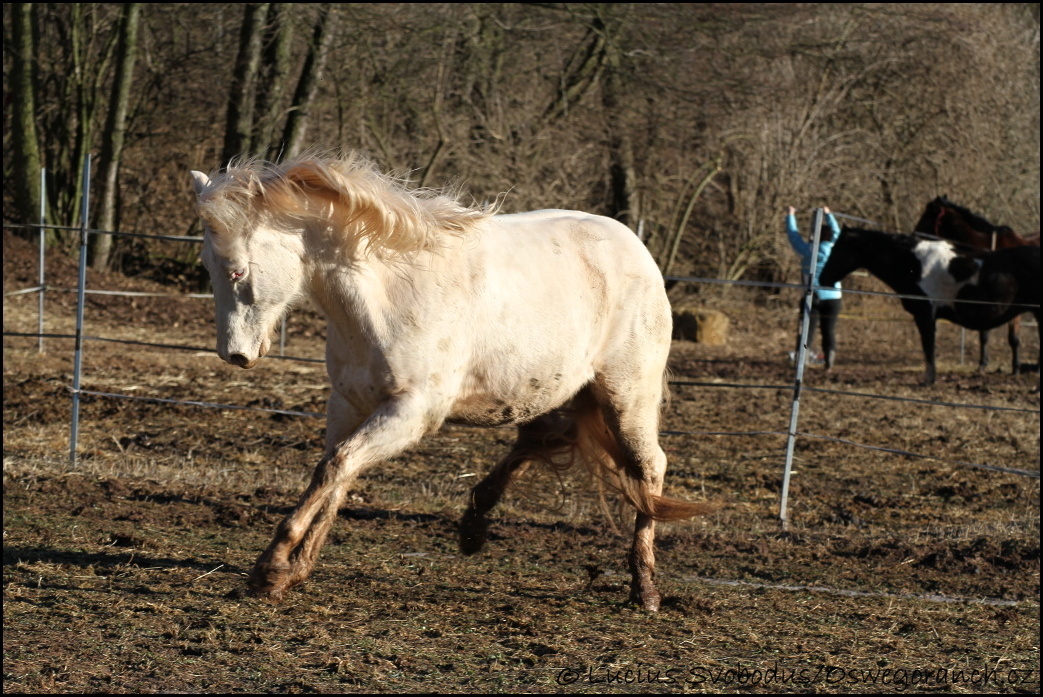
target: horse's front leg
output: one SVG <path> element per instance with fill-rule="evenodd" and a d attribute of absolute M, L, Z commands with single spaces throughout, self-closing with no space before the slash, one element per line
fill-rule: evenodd
<path fill-rule="evenodd" d="M 978 374 L 983 374 L 987 371 L 987 367 L 989 362 L 988 348 L 989 330 L 983 330 L 979 332 L 979 342 L 980 352 L 978 370 Z"/>
<path fill-rule="evenodd" d="M 307 579 L 314 567 L 321 547 L 334 520 L 348 488 L 358 475 L 369 466 L 392 457 L 419 440 L 426 430 L 425 412 L 419 400 L 405 396 L 399 396 L 380 405 L 355 432 L 330 449 L 316 468 L 309 486 L 294 509 L 277 528 L 272 541 L 256 562 L 248 580 L 250 594 L 279 602 L 288 590 Z"/>
<path fill-rule="evenodd" d="M 1036 371 L 1037 377 L 1037 385 L 1034 391 L 1038 394 L 1040 391 L 1040 384 L 1041 372 L 1043 372 L 1043 356 L 1037 355 Z M 1037 345 L 1043 347 L 1043 328 L 1040 323 L 1040 319 L 1041 315 L 1039 309 L 1033 311 L 1036 322 L 1039 341 Z M 1043 352 L 1043 348 L 1039 349 Z"/>
<path fill-rule="evenodd" d="M 936 320 L 932 309 L 924 312 L 918 312 L 913 316 L 920 336 L 925 365 L 925 373 L 922 384 L 926 386 L 934 385 L 936 378 L 935 343 Z"/>
<path fill-rule="evenodd" d="M 351 481 L 361 469 L 336 452 L 327 454 L 316 468 L 309 486 L 294 509 L 279 525 L 269 546 L 257 559 L 248 579 L 249 594 L 277 602 L 281 601 L 288 590 L 306 580 L 314 568 L 319 552 Z"/>

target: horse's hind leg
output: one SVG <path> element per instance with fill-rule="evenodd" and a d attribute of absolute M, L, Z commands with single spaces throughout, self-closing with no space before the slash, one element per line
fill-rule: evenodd
<path fill-rule="evenodd" d="M 592 398 L 593 408 L 587 411 L 577 410 L 577 423 L 580 430 L 580 443 L 593 438 L 599 449 L 613 459 L 620 492 L 636 511 L 633 537 L 628 559 L 632 580 L 630 600 L 648 611 L 659 610 L 661 596 L 654 584 L 655 570 L 654 538 L 656 520 L 678 520 L 706 514 L 714 510 L 716 506 L 689 502 L 662 496 L 667 460 L 659 442 L 659 420 L 664 388 L 662 366 L 666 363 L 665 348 L 661 363 L 649 355 L 643 365 L 624 362 L 615 371 L 598 375 L 590 389 L 584 393 Z"/>
<path fill-rule="evenodd" d="M 572 430 L 571 421 L 562 412 L 552 412 L 519 427 L 517 438 L 511 449 L 488 474 L 485 478 L 472 489 L 468 507 L 461 519 L 459 529 L 460 552 L 469 555 L 479 552 L 486 542 L 488 525 L 487 514 L 500 500 L 511 483 L 523 474 L 533 460 L 551 457 L 554 452 L 565 450 L 570 445 L 569 435 Z"/>
<path fill-rule="evenodd" d="M 599 421 L 584 420 L 584 426 L 602 433 L 602 447 L 616 463 L 618 480 L 623 494 L 636 509 L 633 538 L 628 557 L 628 564 L 632 580 L 630 600 L 649 611 L 659 610 L 661 597 L 654 584 L 655 568 L 654 540 L 656 518 L 664 511 L 657 510 L 660 503 L 666 468 L 666 457 L 658 442 L 658 418 L 662 390 L 658 383 L 656 388 L 634 384 L 625 389 L 607 389 L 601 386 L 592 391 L 600 407 L 591 417 Z"/>
<path fill-rule="evenodd" d="M 1021 372 L 1020 353 L 1020 338 L 1019 333 L 1020 317 L 1017 317 L 1008 324 L 1008 343 L 1011 349 L 1012 357 L 1012 374 L 1017 375 Z"/>
<path fill-rule="evenodd" d="M 459 543 L 461 552 L 466 555 L 471 555 L 480 551 L 486 542 L 488 525 L 487 514 L 500 500 L 513 479 L 521 475 L 528 466 L 528 457 L 515 446 L 490 472 L 487 476 L 471 490 L 469 506 L 462 517 L 459 526 Z"/>

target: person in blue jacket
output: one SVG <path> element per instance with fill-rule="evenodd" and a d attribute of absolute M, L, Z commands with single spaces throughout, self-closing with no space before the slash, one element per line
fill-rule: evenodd
<path fill-rule="evenodd" d="M 817 328 L 821 326 L 821 346 L 826 369 L 831 369 L 835 361 L 836 353 L 835 329 L 841 309 L 841 285 L 838 281 L 832 287 L 817 289 L 813 293 L 809 323 L 809 349 Z M 821 231 L 817 261 L 813 276 L 813 284 L 818 286 L 818 277 L 842 231 L 828 206 L 823 208 L 827 225 Z M 795 215 L 796 209 L 789 205 L 786 216 L 786 230 L 789 241 L 794 250 L 801 258 L 801 266 L 805 281 L 811 270 L 812 242 L 803 239 L 798 229 Z M 800 304 L 800 321 L 803 322 L 804 301 L 802 296 Z M 797 352 L 793 354 L 794 359 L 799 354 L 800 340 L 798 331 Z"/>

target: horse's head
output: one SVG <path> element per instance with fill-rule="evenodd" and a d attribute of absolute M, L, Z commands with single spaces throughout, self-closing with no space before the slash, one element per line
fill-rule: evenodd
<path fill-rule="evenodd" d="M 992 249 L 1005 246 L 1015 246 L 1021 242 L 1013 231 L 1003 226 L 997 226 L 985 218 L 967 208 L 940 196 L 929 202 L 914 231 L 930 234 L 938 238 L 950 240 L 974 249 Z"/>
<path fill-rule="evenodd" d="M 852 228 L 844 227 L 839 237 L 833 246 L 828 259 L 819 274 L 819 284 L 823 286 L 831 286 L 862 266 L 857 244 L 859 230 Z"/>
<path fill-rule="evenodd" d="M 953 217 L 956 211 L 953 205 L 945 196 L 938 196 L 928 203 L 913 229 L 914 232 L 922 233 L 936 237 L 945 237 L 947 230 L 954 224 Z"/>
<path fill-rule="evenodd" d="M 277 228 L 265 206 L 263 188 L 254 180 L 244 183 L 229 172 L 211 179 L 201 172 L 192 172 L 198 201 L 197 210 L 205 226 L 202 261 L 210 274 L 216 305 L 217 352 L 223 360 L 243 368 L 250 368 L 270 350 L 271 335 L 282 316 L 301 293 L 304 275 L 300 236 Z"/>

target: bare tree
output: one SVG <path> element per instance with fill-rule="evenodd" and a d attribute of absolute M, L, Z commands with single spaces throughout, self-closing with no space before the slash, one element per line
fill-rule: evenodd
<path fill-rule="evenodd" d="M 783 280 L 795 272 L 796 262 L 780 233 L 780 209 L 790 203 L 804 209 L 825 203 L 901 231 L 928 200 L 942 193 L 1019 230 L 1039 227 L 1039 14 L 1024 6 L 965 4 L 755 4 L 721 5 L 675 3 L 525 4 L 266 4 L 142 5 L 139 56 L 115 199 L 114 221 L 126 227 L 187 229 L 183 173 L 247 153 L 273 158 L 311 144 L 365 149 L 392 169 L 434 185 L 460 180 L 478 201 L 502 197 L 507 210 L 554 206 L 587 209 L 642 224 L 649 247 L 673 274 Z M 82 157 L 103 147 L 118 65 L 122 5 L 81 3 L 5 7 L 5 65 L 11 109 L 5 110 L 5 211 L 24 209 L 38 178 L 24 172 L 47 165 L 56 221 L 76 223 Z M 29 15 L 32 34 L 15 24 Z M 132 242 L 145 260 L 145 243 Z"/>
<path fill-rule="evenodd" d="M 40 167 L 47 166 L 48 218 L 67 225 L 79 223 L 83 193 L 82 170 L 88 153 L 97 146 L 98 122 L 106 107 L 104 84 L 112 78 L 111 68 L 117 37 L 118 13 L 112 5 L 76 3 L 51 5 L 37 4 L 5 8 L 5 22 L 10 22 L 11 52 L 5 52 L 5 73 L 18 76 L 12 87 L 20 93 L 16 109 L 11 115 L 12 151 L 10 160 L 5 150 L 5 175 L 16 156 L 26 182 L 17 186 L 26 188 L 18 196 L 19 206 L 37 207 L 43 193 L 39 191 Z M 69 233 L 55 232 L 52 241 L 71 240 Z M 37 210 L 25 211 L 35 219 Z"/>
<path fill-rule="evenodd" d="M 257 87 L 257 100 L 254 151 L 271 160 L 277 159 L 281 143 L 275 142 L 287 108 L 287 101 L 284 96 L 292 62 L 292 32 L 289 25 L 291 3 L 271 3 L 265 30 L 262 70 Z"/>
<path fill-rule="evenodd" d="M 12 142 L 12 171 L 18 175 L 9 177 L 5 168 L 5 182 L 11 182 L 14 188 L 14 215 L 10 217 L 21 222 L 27 222 L 37 217 L 41 199 L 41 155 L 36 124 L 36 98 L 34 86 L 33 67 L 36 48 L 33 41 L 32 18 L 32 3 L 14 3 L 11 27 L 11 42 L 14 68 L 11 77 L 12 111 L 11 120 Z"/>
<path fill-rule="evenodd" d="M 334 38 L 337 34 L 338 22 L 338 15 L 335 4 L 323 4 L 320 14 L 315 23 L 312 40 L 294 95 L 283 134 L 283 146 L 287 156 L 291 156 L 299 152 L 304 146 L 311 110 L 323 75 Z"/>
<path fill-rule="evenodd" d="M 111 231 L 117 229 L 117 203 L 118 177 L 125 140 L 130 94 L 136 57 L 138 29 L 141 7 L 141 3 L 127 3 L 122 6 L 115 74 L 113 82 L 112 96 L 109 102 L 105 128 L 102 137 L 100 162 L 103 168 L 103 173 L 100 190 L 100 209 L 96 225 L 102 230 Z M 112 245 L 112 237 L 109 233 L 94 236 L 92 267 L 97 270 L 104 270 L 108 267 Z"/>
<path fill-rule="evenodd" d="M 225 137 L 221 161 L 226 164 L 231 158 L 251 152 L 256 98 L 256 86 L 261 65 L 264 29 L 269 3 L 245 3 L 239 39 L 239 47 L 230 89 L 226 114 Z"/>

